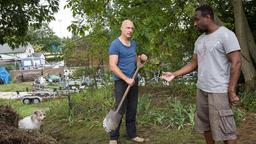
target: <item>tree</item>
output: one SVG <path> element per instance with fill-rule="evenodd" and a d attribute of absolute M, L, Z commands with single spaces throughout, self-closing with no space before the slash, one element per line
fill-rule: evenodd
<path fill-rule="evenodd" d="M 105 64 L 106 64 L 108 56 L 107 54 L 107 50 L 106 48 L 109 43 L 108 42 L 109 36 L 107 31 L 99 30 L 98 29 L 97 33 L 93 32 L 88 35 L 84 37 L 78 38 L 80 37 L 75 37 L 71 39 L 64 44 L 65 46 L 64 56 L 67 63 L 67 65 L 74 66 L 94 66 L 94 68 L 97 64 L 99 66 Z"/>
<path fill-rule="evenodd" d="M 253 55 L 256 47 L 254 39 L 252 35 L 252 33 L 248 24 L 247 18 L 245 16 L 241 0 L 232 0 L 233 8 L 235 12 L 234 11 L 235 22 L 236 32 L 238 39 L 240 43 L 242 56 L 242 71 L 244 75 L 246 85 L 248 90 L 252 90 L 256 89 L 256 71 L 251 58 L 250 54 Z"/>
<path fill-rule="evenodd" d="M 54 19 L 53 14 L 58 11 L 58 8 L 59 4 L 58 0 L 44 0 L 43 2 L 39 0 L 1 0 L 0 3 L 0 18 L 1 16 L 0 23 L 0 44 L 8 43 L 8 44 L 13 47 L 21 45 L 19 44 L 24 44 L 29 41 L 28 37 L 26 37 L 27 31 L 28 33 L 28 28 L 29 26 L 33 26 L 35 28 L 40 28 L 43 22 L 48 22 Z"/>
<path fill-rule="evenodd" d="M 255 40 L 254 40 L 256 37 L 254 39 L 253 32 L 255 33 L 256 29 L 255 17 L 256 15 L 256 1 L 245 1 L 241 3 L 241 4 L 243 12 L 243 17 L 245 17 L 247 19 L 243 22 L 245 22 L 245 26 L 247 33 L 248 44 L 251 45 L 247 48 L 249 48 L 249 54 L 254 64 L 256 64 L 256 57 Z M 235 26 L 235 14 L 233 8 L 232 0 L 228 0 L 224 2 L 224 3 L 218 0 L 213 0 L 215 1 L 208 1 L 210 5 L 214 6 L 216 13 L 218 19 L 225 20 L 221 23 L 223 24 L 229 28 L 234 31 L 236 31 Z M 200 3 L 204 3 L 204 0 L 199 0 Z"/>
<path fill-rule="evenodd" d="M 45 22 L 40 29 L 36 29 L 33 27 L 29 27 L 29 28 L 28 32 L 26 36 L 27 38 L 33 46 L 37 46 L 41 47 L 40 50 L 41 51 L 50 52 L 54 52 L 53 47 L 54 49 L 54 46 L 60 47 L 62 44 L 61 39 L 55 35 L 55 34 L 52 29 L 50 29 L 48 25 Z"/>
<path fill-rule="evenodd" d="M 77 20 L 72 23 L 70 30 L 74 33 L 79 34 L 83 34 L 87 31 L 96 33 L 100 29 L 108 32 L 111 36 L 107 39 L 108 43 L 105 48 L 107 48 L 110 42 L 120 34 L 120 26 L 123 19 L 131 19 L 135 24 L 135 30 L 134 37 L 138 45 L 138 53 L 145 53 L 152 57 L 156 57 L 163 62 L 168 62 L 173 61 L 172 68 L 174 69 L 185 62 L 181 59 L 189 52 L 193 52 L 193 43 L 190 42 L 195 40 L 197 36 L 193 29 L 193 20 L 191 14 L 194 12 L 195 2 L 186 0 L 178 1 L 163 0 L 159 1 L 147 0 L 149 1 L 141 0 L 132 0 L 128 1 L 124 0 L 89 1 L 88 1 L 69 0 L 67 7 L 71 8 Z M 97 37 L 98 41 L 102 37 Z"/>
<path fill-rule="evenodd" d="M 128 18 L 132 20 L 135 24 L 135 30 L 134 37 L 136 40 L 139 47 L 138 50 L 149 55 L 151 59 L 165 63 L 170 63 L 171 69 L 176 69 L 185 63 L 184 58 L 188 60 L 192 53 L 194 46 L 194 42 L 198 36 L 198 33 L 194 30 L 193 23 L 193 17 L 195 8 L 200 4 L 209 3 L 215 10 L 216 20 L 219 24 L 224 25 L 237 33 L 240 31 L 246 32 L 246 36 L 238 36 L 239 41 L 243 40 L 246 45 L 241 44 L 243 58 L 242 65 L 242 70 L 246 85 L 248 89 L 255 89 L 256 85 L 254 84 L 255 78 L 256 50 L 255 41 L 253 35 L 256 29 L 253 24 L 248 25 L 247 16 L 249 21 L 255 21 L 255 15 L 256 1 L 244 1 L 244 6 L 242 10 L 246 9 L 246 13 L 242 13 L 240 20 L 237 20 L 237 12 L 234 19 L 235 10 L 233 10 L 232 0 L 228 0 L 224 2 L 220 0 L 171 0 L 173 1 L 167 0 L 156 1 L 150 0 L 108 0 L 102 1 L 70 0 L 66 6 L 72 8 L 73 14 L 77 19 L 77 20 L 73 22 L 69 29 L 78 34 L 93 33 L 91 32 L 97 33 L 96 26 L 105 29 L 109 32 L 110 36 L 108 40 L 109 42 L 115 38 L 120 34 L 120 25 L 121 21 Z M 244 22 L 244 28 L 240 30 L 237 25 L 242 19 Z M 97 39 L 101 39 L 101 37 L 97 37 Z"/>

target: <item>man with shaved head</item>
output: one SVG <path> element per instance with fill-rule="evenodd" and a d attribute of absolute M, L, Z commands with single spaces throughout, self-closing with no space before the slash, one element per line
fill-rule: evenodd
<path fill-rule="evenodd" d="M 113 73 L 114 86 L 115 100 L 115 106 L 117 107 L 122 98 L 123 95 L 128 85 L 132 86 L 128 94 L 120 111 L 119 112 L 121 115 L 126 114 L 126 130 L 128 138 L 136 142 L 144 142 L 144 139 L 137 136 L 136 129 L 136 116 L 138 97 L 138 81 L 136 77 L 135 81 L 132 77 L 136 69 L 136 63 L 139 58 L 137 60 L 136 48 L 137 48 L 136 44 L 134 40 L 132 40 L 132 36 L 134 29 L 134 23 L 130 20 L 123 20 L 121 28 L 121 35 L 112 42 L 109 48 L 109 63 L 110 69 Z M 118 144 L 119 133 L 121 122 L 118 127 L 115 131 L 110 131 L 110 144 Z"/>

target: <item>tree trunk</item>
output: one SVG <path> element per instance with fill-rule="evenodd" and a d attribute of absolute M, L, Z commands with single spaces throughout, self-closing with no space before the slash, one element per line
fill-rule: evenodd
<path fill-rule="evenodd" d="M 233 10 L 234 10 L 235 24 L 236 34 L 238 38 L 240 44 L 242 57 L 242 71 L 245 79 L 246 89 L 249 90 L 254 90 L 256 86 L 255 84 L 256 72 L 251 59 L 249 51 L 249 44 L 247 35 L 248 33 L 248 29 L 246 24 L 246 20 L 247 20 L 244 13 L 242 5 L 242 0 L 232 0 Z M 248 22 L 247 23 L 248 25 Z"/>
<path fill-rule="evenodd" d="M 254 38 L 251 30 L 246 17 L 244 13 L 243 12 L 243 16 L 245 19 L 245 24 L 247 36 L 248 43 L 250 55 L 255 65 L 254 67 L 256 68 L 256 46 Z"/>

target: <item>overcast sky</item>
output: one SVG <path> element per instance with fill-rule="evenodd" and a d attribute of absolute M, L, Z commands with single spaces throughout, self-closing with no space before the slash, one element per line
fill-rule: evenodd
<path fill-rule="evenodd" d="M 60 0 L 59 5 L 59 10 L 57 14 L 56 12 L 55 16 L 54 14 L 55 20 L 50 22 L 49 25 L 50 28 L 54 31 L 57 36 L 62 38 L 65 37 L 71 37 L 72 34 L 67 30 L 67 27 L 72 23 L 70 22 L 74 19 L 73 18 L 71 10 L 66 8 L 64 10 L 65 3 L 66 5 L 66 0 Z"/>

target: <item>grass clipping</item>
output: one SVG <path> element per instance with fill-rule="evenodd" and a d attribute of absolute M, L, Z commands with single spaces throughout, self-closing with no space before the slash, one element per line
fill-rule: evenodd
<path fill-rule="evenodd" d="M 51 137 L 47 136 L 43 134 L 38 131 L 27 131 L 19 129 L 18 130 L 18 125 L 19 115 L 9 106 L 2 106 L 4 105 L 0 106 L 0 144 L 57 144 L 57 141 Z"/>

